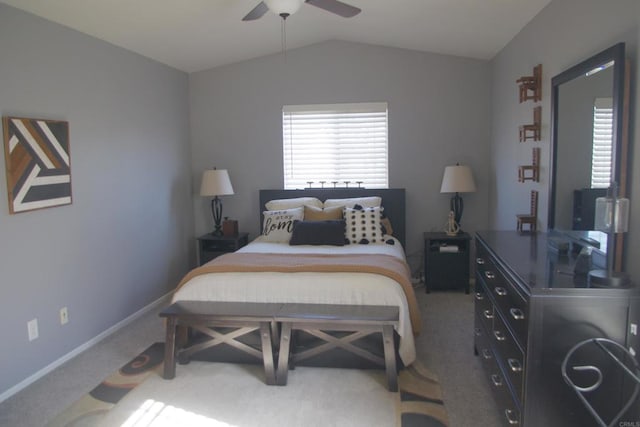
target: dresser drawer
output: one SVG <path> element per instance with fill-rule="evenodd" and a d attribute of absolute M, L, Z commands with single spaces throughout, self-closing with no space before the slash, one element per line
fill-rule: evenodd
<path fill-rule="evenodd" d="M 485 329 L 485 328 L 481 319 L 477 314 L 475 317 L 474 336 L 474 340 L 475 348 L 481 360 L 489 359 L 493 359 L 494 355 L 492 349 L 491 349 L 489 333 L 490 329 Z"/>
<path fill-rule="evenodd" d="M 502 366 L 504 373 L 508 380 L 514 395 L 520 402 L 523 402 L 524 392 L 523 393 L 525 362 L 524 355 L 515 341 L 514 338 L 507 328 L 500 314 L 496 313 L 493 320 L 493 327 L 490 334 L 498 363 Z"/>
<path fill-rule="evenodd" d="M 480 327 L 476 326 L 475 342 L 476 346 L 484 371 L 488 378 L 492 392 L 498 406 L 504 426 L 516 426 L 520 425 L 520 421 L 521 413 L 519 404 L 513 398 L 506 380 L 502 371 L 499 366 L 494 352 L 491 346 L 491 338 L 483 327 L 480 318 L 476 315 L 476 325 L 480 322 Z"/>
<path fill-rule="evenodd" d="M 477 247 L 476 260 L 475 258 L 476 270 L 477 274 L 484 277 L 487 271 L 493 271 L 497 270 L 497 266 L 494 263 L 492 257 L 483 246 L 479 244 Z"/>
<path fill-rule="evenodd" d="M 476 260 L 477 272 L 477 279 L 485 285 L 486 292 L 495 303 L 498 310 L 502 313 L 508 328 L 512 331 L 522 348 L 526 349 L 528 326 L 528 305 L 526 301 L 515 288 L 513 284 L 508 280 L 493 260 L 489 253 L 481 246 L 479 246 Z"/>
<path fill-rule="evenodd" d="M 475 310 L 478 320 L 482 322 L 486 330 L 491 330 L 494 313 L 493 303 L 492 302 L 487 295 L 487 291 L 485 286 L 481 283 L 476 286 L 476 292 L 474 297 L 475 301 Z"/>

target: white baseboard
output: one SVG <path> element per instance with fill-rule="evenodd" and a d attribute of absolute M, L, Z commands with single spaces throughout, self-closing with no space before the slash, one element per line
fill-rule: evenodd
<path fill-rule="evenodd" d="M 170 294 L 170 293 L 163 296 L 122 320 L 93 338 L 73 350 L 25 379 L 7 390 L 0 395 L 0 403 L 17 393 L 52 371 L 79 354 L 100 342 L 101 341 L 129 324 L 157 306 L 163 303 Z"/>

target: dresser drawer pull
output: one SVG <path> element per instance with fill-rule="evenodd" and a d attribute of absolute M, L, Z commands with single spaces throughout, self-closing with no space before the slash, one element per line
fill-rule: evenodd
<path fill-rule="evenodd" d="M 512 372 L 521 372 L 522 370 L 522 366 L 519 360 L 513 358 L 509 358 L 507 361 L 510 368 Z"/>
<path fill-rule="evenodd" d="M 478 257 L 477 259 L 476 257 L 476 264 L 480 265 L 484 265 L 485 264 L 485 260 L 482 258 Z"/>
<path fill-rule="evenodd" d="M 514 411 L 509 409 L 506 409 L 505 412 L 505 417 L 506 417 L 509 424 L 512 425 L 519 425 L 519 420 L 517 419 Z"/>
<path fill-rule="evenodd" d="M 495 278 L 495 274 L 491 271 L 485 271 L 484 273 L 486 278 L 491 280 Z"/>
<path fill-rule="evenodd" d="M 485 310 L 483 314 L 484 314 L 485 318 L 489 319 L 493 319 L 494 316 L 492 311 L 488 309 L 486 310 Z"/>
<path fill-rule="evenodd" d="M 497 387 L 502 386 L 503 382 L 502 383 L 502 378 L 498 375 L 496 374 L 491 375 L 491 377 L 493 384 Z"/>
<path fill-rule="evenodd" d="M 493 333 L 497 341 L 502 341 L 506 340 L 506 337 L 503 332 L 498 330 L 494 330 Z"/>
<path fill-rule="evenodd" d="M 492 355 L 489 349 L 483 349 L 482 352 L 483 357 L 486 359 L 491 359 L 492 357 Z"/>
<path fill-rule="evenodd" d="M 523 320 L 525 316 L 524 317 L 524 313 L 521 309 L 517 308 L 511 308 L 510 311 L 511 316 L 516 320 Z"/>
<path fill-rule="evenodd" d="M 475 298 L 480 301 L 484 300 L 484 294 L 479 292 L 478 292 L 476 293 L 475 294 Z"/>
<path fill-rule="evenodd" d="M 507 294 L 507 290 L 505 288 L 501 287 L 496 287 L 495 289 L 495 293 L 500 296 L 506 296 Z"/>

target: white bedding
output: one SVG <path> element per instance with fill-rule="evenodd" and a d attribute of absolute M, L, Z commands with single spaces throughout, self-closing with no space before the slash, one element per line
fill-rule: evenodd
<path fill-rule="evenodd" d="M 393 280 L 384 276 L 370 273 L 321 273 L 317 272 L 293 273 L 262 272 L 258 273 L 245 272 L 237 273 L 211 273 L 194 277 L 174 294 L 173 301 L 184 300 L 265 302 L 280 302 L 376 305 L 390 305 L 399 307 L 400 317 L 397 332 L 400 337 L 399 354 L 404 364 L 409 366 L 415 359 L 415 346 L 406 298 L 401 286 Z M 287 244 L 265 242 L 259 237 L 238 251 L 251 253 L 361 254 L 366 253 L 391 255 L 404 259 L 404 252 L 399 242 L 394 245 L 382 244 L 331 246 L 291 246 Z"/>

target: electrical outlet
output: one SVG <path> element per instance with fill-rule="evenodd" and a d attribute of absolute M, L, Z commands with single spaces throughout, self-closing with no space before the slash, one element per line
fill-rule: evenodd
<path fill-rule="evenodd" d="M 67 324 L 69 320 L 68 317 L 68 311 L 67 307 L 62 307 L 64 308 L 61 308 L 59 313 L 60 319 L 60 324 L 63 325 Z"/>
<path fill-rule="evenodd" d="M 635 323 L 631 323 L 630 326 L 630 333 L 633 335 L 637 336 L 638 334 L 638 325 Z"/>
<path fill-rule="evenodd" d="M 38 323 L 37 318 L 35 318 L 30 321 L 29 321 L 27 325 L 28 327 L 28 335 L 29 341 L 33 341 L 39 337 L 38 327 Z"/>

